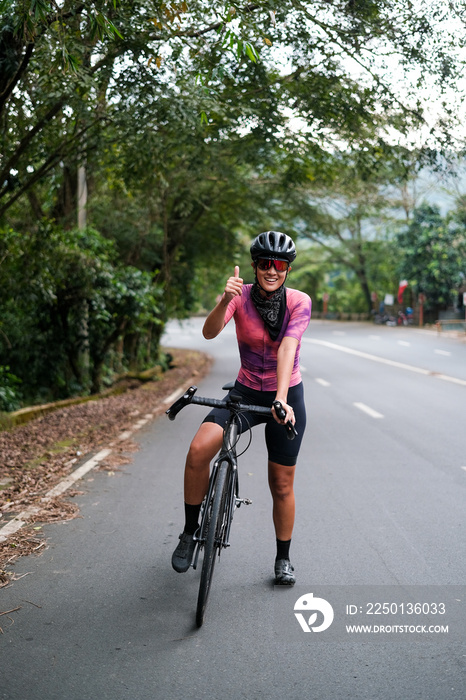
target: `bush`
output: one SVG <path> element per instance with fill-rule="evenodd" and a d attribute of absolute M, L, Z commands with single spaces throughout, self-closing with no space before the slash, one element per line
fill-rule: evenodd
<path fill-rule="evenodd" d="M 18 388 L 21 383 L 21 380 L 9 371 L 9 366 L 0 366 L 0 411 L 10 412 L 19 409 L 21 405 L 21 393 Z"/>
<path fill-rule="evenodd" d="M 2 310 L 2 323 L 0 337 L 0 366 L 8 364 L 11 369 L 9 384 L 3 383 L 2 405 L 17 405 L 21 396 L 13 378 L 20 377 L 24 388 L 23 399 L 29 404 L 66 398 L 73 395 L 99 391 L 106 364 L 118 362 L 122 370 L 130 365 L 132 369 L 146 368 L 159 352 L 159 339 L 163 326 L 161 318 L 161 290 L 154 285 L 151 274 L 121 263 L 114 244 L 92 229 L 81 231 L 64 231 L 47 225 L 25 236 L 12 231 L 0 231 L 0 306 Z"/>

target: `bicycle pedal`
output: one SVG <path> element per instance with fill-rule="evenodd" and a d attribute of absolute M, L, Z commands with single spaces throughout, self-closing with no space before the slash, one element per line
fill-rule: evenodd
<path fill-rule="evenodd" d="M 236 506 L 240 508 L 241 504 L 249 505 L 253 504 L 251 500 L 246 498 L 244 499 L 238 499 L 237 497 L 236 502 Z"/>

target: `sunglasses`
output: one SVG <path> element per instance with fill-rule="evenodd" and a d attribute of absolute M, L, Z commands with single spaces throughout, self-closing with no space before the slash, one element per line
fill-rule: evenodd
<path fill-rule="evenodd" d="M 258 268 L 263 271 L 269 270 L 273 265 L 277 272 L 286 272 L 289 268 L 289 262 L 284 260 L 264 259 L 258 259 L 256 263 Z"/>

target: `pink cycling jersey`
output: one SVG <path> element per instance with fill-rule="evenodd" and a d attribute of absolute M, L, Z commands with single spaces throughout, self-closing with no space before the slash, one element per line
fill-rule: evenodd
<path fill-rule="evenodd" d="M 302 336 L 310 321 L 312 301 L 308 295 L 300 291 L 286 288 L 286 311 L 281 331 L 276 341 L 272 340 L 262 318 L 257 311 L 251 298 L 251 291 L 252 285 L 243 285 L 242 296 L 235 296 L 228 305 L 225 317 L 225 326 L 234 316 L 236 327 L 236 331 L 241 363 L 241 367 L 238 377 L 240 383 L 252 389 L 262 391 L 275 391 L 277 387 L 277 355 L 280 344 L 284 337 L 293 337 L 299 341 L 295 356 L 292 374 L 289 387 L 294 386 L 301 382 L 301 375 L 299 365 L 299 359 Z"/>

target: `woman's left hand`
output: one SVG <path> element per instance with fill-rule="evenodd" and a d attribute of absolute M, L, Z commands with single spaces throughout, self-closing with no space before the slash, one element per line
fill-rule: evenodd
<path fill-rule="evenodd" d="M 294 413 L 293 408 L 284 401 L 277 397 L 276 400 L 280 401 L 283 408 L 286 412 L 286 415 L 284 419 L 280 419 L 277 415 L 275 411 L 274 407 L 272 407 L 272 413 L 276 421 L 280 424 L 285 424 L 289 421 L 294 425 L 296 421 Z"/>

